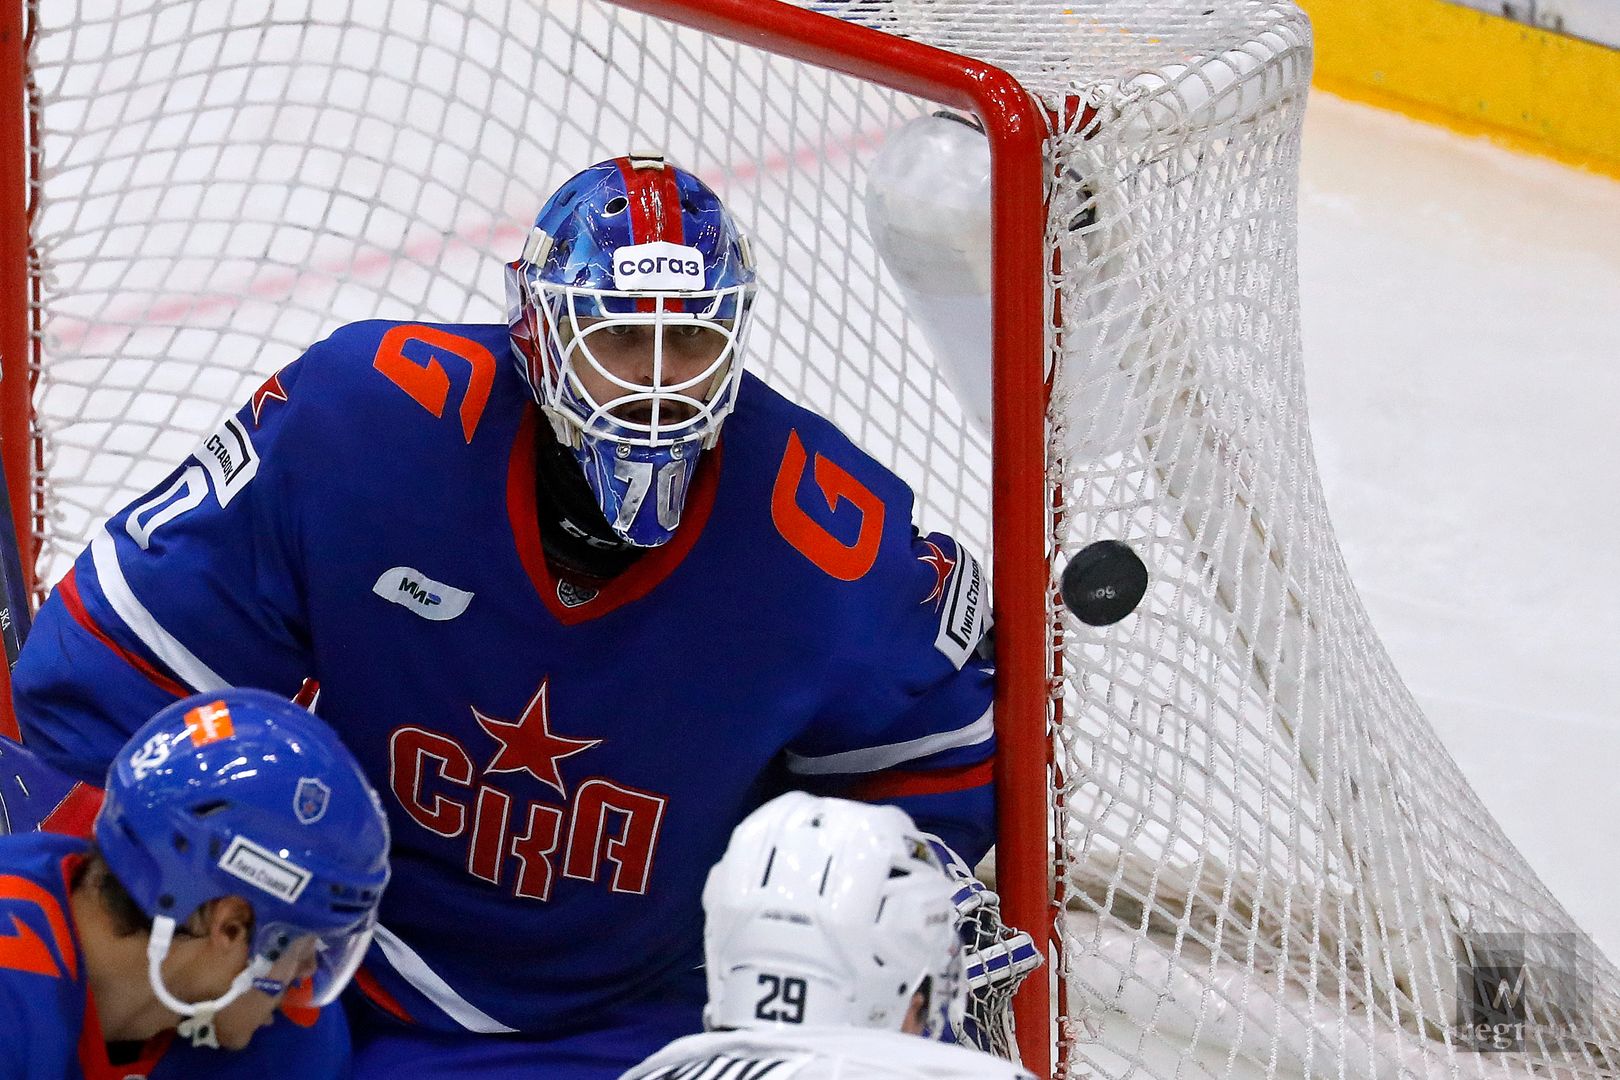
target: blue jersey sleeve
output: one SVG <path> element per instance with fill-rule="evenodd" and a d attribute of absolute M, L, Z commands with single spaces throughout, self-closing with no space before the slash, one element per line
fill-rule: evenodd
<path fill-rule="evenodd" d="M 81 1075 L 78 1049 L 84 1018 L 82 1006 L 85 992 L 83 984 L 58 970 L 47 974 L 0 966 L 0 1059 L 0 1080 L 33 1080 L 40 1077 L 71 1077 Z M 41 951 L 53 966 L 61 962 L 49 948 L 49 931 L 8 910 L 3 913 L 8 932 L 17 927 L 25 933 L 20 943 L 30 951 Z"/>
<path fill-rule="evenodd" d="M 872 573 L 880 576 L 865 618 L 869 625 L 843 646 L 848 677 L 837 708 L 788 748 L 787 768 L 818 791 L 902 806 L 924 828 L 940 836 L 967 859 L 977 861 L 994 840 L 993 756 L 996 748 L 993 717 L 994 667 L 985 644 L 989 621 L 988 579 L 980 563 L 950 537 L 938 533 L 923 536 L 908 528 L 908 536 L 883 553 Z"/>
<path fill-rule="evenodd" d="M 195 451 L 160 483 L 119 512 L 101 527 L 43 607 L 13 675 L 16 711 L 26 744 L 57 767 L 80 779 L 98 784 L 111 757 L 143 720 L 178 697 L 235 685 L 258 686 L 291 695 L 311 669 L 299 582 L 296 505 L 291 488 L 301 468 L 299 426 L 301 382 L 324 343 L 265 383 L 241 409 L 204 438 Z"/>
<path fill-rule="evenodd" d="M 6 978 L 4 972 L 0 972 L 0 1016 L 5 1018 L 4 1026 L 6 1030 L 5 1052 L 0 1054 L 0 1080 L 27 1080 L 35 1051 L 33 1045 L 37 1041 L 32 1032 L 31 1011 L 37 1007 L 32 996 Z M 27 1052 L 17 1052 L 14 1047 Z"/>

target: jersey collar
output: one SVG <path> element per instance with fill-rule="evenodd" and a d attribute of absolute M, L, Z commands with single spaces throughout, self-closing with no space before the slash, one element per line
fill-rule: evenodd
<path fill-rule="evenodd" d="M 535 438 L 540 415 L 536 405 L 526 408 L 508 461 L 507 508 L 519 558 L 542 601 L 559 622 L 568 627 L 600 617 L 648 594 L 679 566 L 702 533 L 713 506 L 721 463 L 723 439 L 703 455 L 693 476 L 681 522 L 671 542 L 651 550 L 616 577 L 602 585 L 594 594 L 554 575 L 544 555 L 535 496 Z"/>

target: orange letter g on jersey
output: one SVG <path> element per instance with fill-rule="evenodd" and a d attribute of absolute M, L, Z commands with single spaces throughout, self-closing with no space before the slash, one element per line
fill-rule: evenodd
<path fill-rule="evenodd" d="M 797 550 L 831 577 L 846 581 L 856 581 L 869 572 L 877 557 L 886 508 L 880 498 L 842 467 L 818 453 L 814 465 L 814 482 L 820 489 L 829 511 L 837 511 L 839 502 L 847 500 L 861 514 L 858 534 L 853 542 L 846 544 L 813 519 L 797 500 L 808 456 L 796 431 L 791 431 L 772 494 L 772 519 L 781 535 Z"/>
<path fill-rule="evenodd" d="M 437 358 L 441 355 L 467 364 L 469 372 L 458 412 L 465 441 L 470 443 L 488 400 L 497 368 L 495 357 L 480 343 L 435 327 L 413 324 L 402 324 L 387 330 L 379 345 L 372 365 L 435 417 L 442 417 L 451 389 L 450 376 Z M 415 359 L 406 355 L 406 345 L 416 345 L 425 358 Z"/>

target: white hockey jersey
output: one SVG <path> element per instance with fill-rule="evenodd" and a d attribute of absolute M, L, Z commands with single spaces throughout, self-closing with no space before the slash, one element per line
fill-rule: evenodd
<path fill-rule="evenodd" d="M 949 1045 L 898 1032 L 849 1028 L 785 1028 L 709 1032 L 678 1039 L 622 1076 L 621 1080 L 820 1080 L 1034 1080 L 1032 1074 L 1011 1062 L 966 1047 Z"/>

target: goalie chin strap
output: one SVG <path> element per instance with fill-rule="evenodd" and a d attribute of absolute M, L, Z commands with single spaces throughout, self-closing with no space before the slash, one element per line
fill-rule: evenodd
<path fill-rule="evenodd" d="M 169 952 L 177 925 L 173 918 L 158 915 L 153 921 L 153 926 L 147 949 L 149 983 L 161 1004 L 183 1018 L 177 1027 L 177 1035 L 191 1040 L 193 1046 L 219 1048 L 215 1030 L 215 1016 L 253 987 L 268 993 L 280 993 L 281 985 L 265 978 L 273 964 L 272 960 L 262 955 L 255 954 L 222 995 L 212 1000 L 194 1003 L 183 1002 L 174 996 L 165 985 L 161 967 Z"/>

